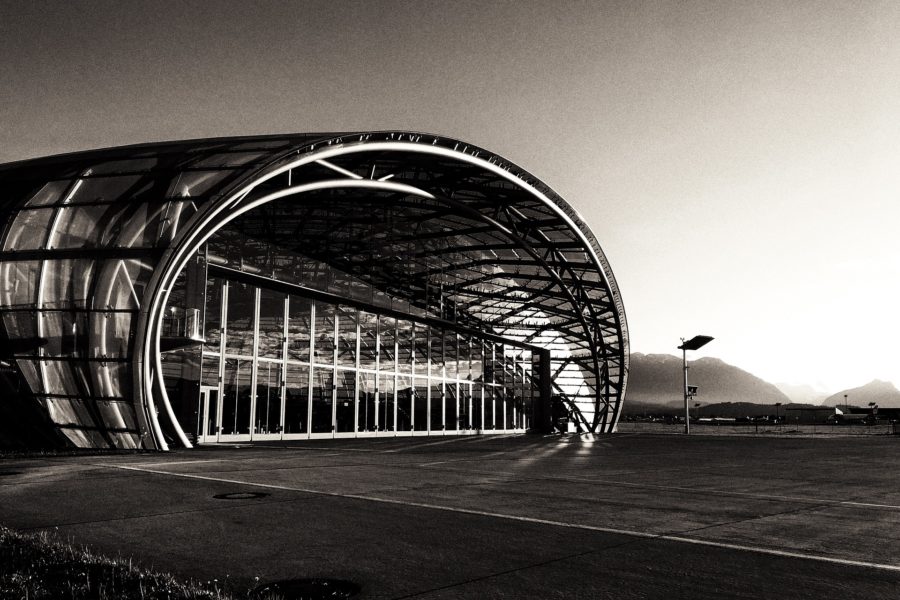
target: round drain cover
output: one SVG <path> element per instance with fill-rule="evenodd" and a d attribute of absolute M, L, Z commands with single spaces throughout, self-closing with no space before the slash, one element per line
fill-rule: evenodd
<path fill-rule="evenodd" d="M 249 597 L 253 600 L 273 600 L 277 598 L 283 600 L 337 600 L 351 598 L 357 595 L 360 591 L 360 586 L 350 581 L 326 578 L 311 578 L 309 579 L 296 579 L 267 583 L 259 586 L 252 591 Z"/>
<path fill-rule="evenodd" d="M 238 492 L 234 493 L 227 493 L 214 495 L 213 498 L 217 499 L 236 500 L 261 498 L 269 496 L 271 494 L 259 492 Z"/>

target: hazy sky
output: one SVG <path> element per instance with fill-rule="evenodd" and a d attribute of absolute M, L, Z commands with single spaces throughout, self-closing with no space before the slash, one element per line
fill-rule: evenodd
<path fill-rule="evenodd" d="M 156 140 L 263 133 L 404 128 L 458 137 L 501 154 L 542 178 L 581 212 L 599 238 L 619 281 L 632 335 L 632 352 L 674 352 L 680 337 L 704 332 L 717 339 L 695 356 L 716 356 L 774 382 L 809 383 L 833 391 L 879 378 L 900 381 L 900 2 L 851 2 L 507 2 L 79 2 L 33 3 L 0 1 L 0 162 L 68 151 Z"/>

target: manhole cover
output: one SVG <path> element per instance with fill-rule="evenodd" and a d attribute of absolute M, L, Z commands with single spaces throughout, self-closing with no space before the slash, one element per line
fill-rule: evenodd
<path fill-rule="evenodd" d="M 218 499 L 232 500 L 255 499 L 266 497 L 271 494 L 260 492 L 237 492 L 235 493 L 227 493 L 214 495 L 213 498 Z"/>
<path fill-rule="evenodd" d="M 264 584 L 254 589 L 249 596 L 253 600 L 273 600 L 277 598 L 284 600 L 335 600 L 351 598 L 357 595 L 360 591 L 360 586 L 350 581 L 326 578 L 312 578 L 287 580 Z"/>

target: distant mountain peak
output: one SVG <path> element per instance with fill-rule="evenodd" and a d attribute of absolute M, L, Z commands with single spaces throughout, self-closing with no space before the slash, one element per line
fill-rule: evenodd
<path fill-rule="evenodd" d="M 786 404 L 791 402 L 790 398 L 775 386 L 741 369 L 714 357 L 705 357 L 688 362 L 690 369 L 688 374 L 689 384 L 699 386 L 699 392 L 694 402 L 704 404 L 727 402 L 747 402 L 772 405 L 779 403 Z M 626 405 L 629 401 L 664 404 L 683 401 L 683 385 L 682 358 L 674 355 L 632 353 L 628 388 L 626 394 Z"/>
<path fill-rule="evenodd" d="M 865 385 L 854 388 L 843 390 L 826 398 L 823 402 L 824 405 L 833 406 L 848 404 L 855 406 L 865 407 L 872 403 L 884 408 L 900 408 L 900 393 L 892 382 L 875 379 Z"/>

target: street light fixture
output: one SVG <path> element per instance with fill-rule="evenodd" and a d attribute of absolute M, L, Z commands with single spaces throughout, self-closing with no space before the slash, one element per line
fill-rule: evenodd
<path fill-rule="evenodd" d="M 712 336 L 698 335 L 687 341 L 681 338 L 682 344 L 677 348 L 683 350 L 683 386 L 685 417 L 685 434 L 690 434 L 690 426 L 689 399 L 692 395 L 689 390 L 688 385 L 688 368 L 686 358 L 686 352 L 689 350 L 696 350 L 702 347 L 714 339 Z"/>

